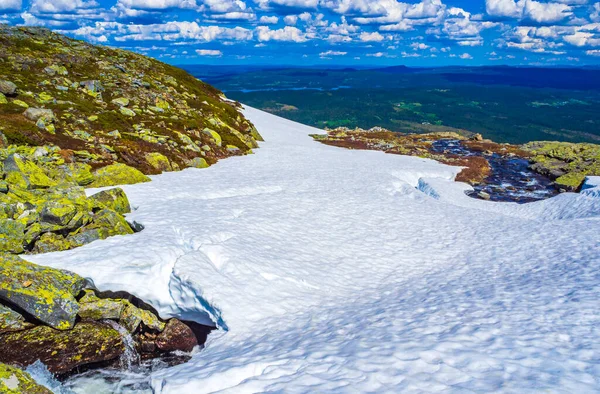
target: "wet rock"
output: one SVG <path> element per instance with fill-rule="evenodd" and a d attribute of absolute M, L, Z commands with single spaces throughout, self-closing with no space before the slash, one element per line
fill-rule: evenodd
<path fill-rule="evenodd" d="M 133 184 L 145 182 L 149 182 L 151 179 L 138 170 L 134 168 L 121 163 L 116 163 L 99 169 L 94 172 L 95 181 L 90 186 L 94 187 L 113 186 L 127 184 Z"/>
<path fill-rule="evenodd" d="M 9 305 L 15 305 L 40 321 L 59 330 L 66 330 L 73 327 L 79 307 L 75 297 L 83 288 L 85 281 L 82 277 L 68 271 L 54 269 L 33 264 L 16 256 L 8 255 L 0 255 L 0 298 Z"/>
<path fill-rule="evenodd" d="M 481 191 L 476 195 L 482 199 L 486 200 L 490 200 L 491 198 L 490 194 L 486 192 L 482 191 Z"/>
<path fill-rule="evenodd" d="M 82 319 L 97 320 L 108 319 L 119 320 L 125 307 L 125 303 L 121 301 L 117 301 L 109 299 L 101 299 L 95 296 L 87 296 L 79 301 L 80 305 L 79 315 Z"/>
<path fill-rule="evenodd" d="M 2 80 L 0 80 L 0 93 L 5 94 L 3 95 L 11 96 L 16 94 L 17 86 L 17 85 L 10 81 Z"/>
<path fill-rule="evenodd" d="M 165 328 L 162 333 L 159 334 L 155 342 L 157 347 L 160 351 L 167 352 L 178 350 L 188 352 L 198 345 L 197 339 L 192 330 L 188 326 L 177 319 L 170 319 L 167 323 Z"/>
<path fill-rule="evenodd" d="M 39 385 L 28 373 L 16 367 L 1 363 L 0 364 L 0 393 L 9 394 L 52 394 L 52 391 L 43 386 Z"/>
<path fill-rule="evenodd" d="M 164 330 L 165 324 L 154 314 L 146 310 L 136 307 L 128 301 L 123 300 L 125 307 L 118 322 L 130 332 L 135 332 L 142 322 L 146 328 L 160 332 Z"/>
<path fill-rule="evenodd" d="M 0 304 L 0 335 L 9 332 L 19 331 L 33 327 L 33 324 L 26 322 L 24 317 L 19 313 L 4 305 Z"/>
<path fill-rule="evenodd" d="M 131 212 L 130 204 L 126 195 L 122 188 L 113 188 L 111 189 L 102 191 L 93 195 L 88 198 L 94 202 L 121 214 L 125 214 Z"/>
<path fill-rule="evenodd" d="M 96 322 L 80 322 L 71 330 L 61 331 L 45 326 L 40 326 L 27 330 L 0 335 L 0 361 L 23 367 L 30 365 L 39 360 L 47 366 L 49 371 L 56 374 L 65 374 L 77 367 L 89 364 L 110 361 L 118 358 L 125 352 L 125 346 L 119 332 L 106 323 Z"/>

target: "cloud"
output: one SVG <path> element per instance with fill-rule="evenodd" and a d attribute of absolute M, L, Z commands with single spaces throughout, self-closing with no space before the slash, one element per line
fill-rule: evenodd
<path fill-rule="evenodd" d="M 223 54 L 220 50 L 212 50 L 202 49 L 198 49 L 194 51 L 200 56 L 220 57 L 224 55 Z"/>
<path fill-rule="evenodd" d="M 306 33 L 299 29 L 295 27 L 287 26 L 281 29 L 272 30 L 266 26 L 260 26 L 256 28 L 257 37 L 260 42 L 277 41 L 299 42 L 304 42 L 308 40 Z"/>
<path fill-rule="evenodd" d="M 533 0 L 486 0 L 486 11 L 489 16 L 503 18 L 509 18 L 528 21 L 538 24 L 555 23 L 563 20 L 574 15 L 570 4 L 577 3 L 577 1 L 551 2 L 541 2 Z"/>
<path fill-rule="evenodd" d="M 587 50 L 586 53 L 586 55 L 591 56 L 600 56 L 600 50 Z"/>
<path fill-rule="evenodd" d="M 6 12 L 13 11 L 20 11 L 22 8 L 22 0 L 4 0 L 0 1 L 0 11 Z"/>
<path fill-rule="evenodd" d="M 279 20 L 280 19 L 276 16 L 265 16 L 265 15 L 260 17 L 259 22 L 265 24 L 277 24 Z"/>
<path fill-rule="evenodd" d="M 464 53 L 458 56 L 462 59 L 468 60 L 473 59 L 473 56 L 468 53 Z"/>
<path fill-rule="evenodd" d="M 295 26 L 298 20 L 298 16 L 296 15 L 288 15 L 284 17 L 284 22 L 286 25 Z"/>
<path fill-rule="evenodd" d="M 322 58 L 328 58 L 332 56 L 343 56 L 347 55 L 347 52 L 343 51 L 337 51 L 329 50 L 325 52 L 322 52 L 318 55 Z"/>
<path fill-rule="evenodd" d="M 141 10 L 163 10 L 177 8 L 196 8 L 197 6 L 195 0 L 118 0 L 116 5 L 121 6 L 125 8 Z M 47 0 L 40 0 L 43 2 L 47 2 Z"/>
<path fill-rule="evenodd" d="M 361 41 L 366 42 L 380 42 L 384 40 L 384 36 L 382 35 L 378 32 L 362 32 L 359 37 Z"/>

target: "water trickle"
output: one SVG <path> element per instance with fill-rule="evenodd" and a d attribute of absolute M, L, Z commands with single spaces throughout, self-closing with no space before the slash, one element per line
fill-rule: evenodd
<path fill-rule="evenodd" d="M 26 367 L 25 370 L 38 384 L 43 386 L 49 389 L 52 393 L 57 394 L 74 394 L 74 392 L 67 388 L 62 385 L 56 378 L 47 368 L 45 364 L 38 360 L 34 363 Z"/>
<path fill-rule="evenodd" d="M 457 140 L 443 139 L 433 142 L 432 151 L 439 153 L 446 152 L 460 157 L 479 156 L 485 157 L 491 167 L 492 172 L 482 184 L 472 186 L 474 191 L 466 194 L 474 198 L 481 198 L 479 193 L 484 192 L 490 196 L 490 200 L 497 201 L 524 203 L 536 201 L 548 198 L 559 193 L 552 180 L 529 169 L 529 160 L 518 157 L 508 157 L 493 153 L 485 156 L 483 152 L 472 150 Z"/>
<path fill-rule="evenodd" d="M 125 347 L 125 352 L 121 356 L 120 360 L 122 368 L 128 371 L 132 370 L 140 364 L 140 356 L 137 351 L 135 347 L 135 343 L 132 337 L 128 331 L 123 327 L 116 322 L 111 320 L 105 320 L 105 322 L 120 333 L 123 340 Z"/>

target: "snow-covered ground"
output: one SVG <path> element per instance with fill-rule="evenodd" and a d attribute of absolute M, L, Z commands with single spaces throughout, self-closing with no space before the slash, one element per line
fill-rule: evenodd
<path fill-rule="evenodd" d="M 185 364 L 159 371 L 150 377 L 156 393 L 356 392 L 554 392 L 577 393 L 600 392 L 600 196 L 597 179 L 590 179 L 590 187 L 583 194 L 563 194 L 552 199 L 524 205 L 476 200 L 463 195 L 467 186 L 452 181 L 458 170 L 429 160 L 325 146 L 306 136 L 319 131 L 249 108 L 245 112 L 266 140 L 254 155 L 223 160 L 209 169 L 193 169 L 152 177 L 154 182 L 124 187 L 136 211 L 128 217 L 147 226 L 141 233 L 100 241 L 75 250 L 32 257 L 34 262 L 70 269 L 93 279 L 101 289 L 127 290 L 152 303 L 162 315 L 214 322 L 223 329 L 210 336 L 206 348 Z"/>

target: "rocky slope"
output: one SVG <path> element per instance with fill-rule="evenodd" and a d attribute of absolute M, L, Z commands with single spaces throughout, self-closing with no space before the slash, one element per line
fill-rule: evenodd
<path fill-rule="evenodd" d="M 94 169 L 118 162 L 132 166 L 147 174 L 193 166 L 204 166 L 212 164 L 220 158 L 250 152 L 260 138 L 253 125 L 238 112 L 235 105 L 225 100 L 220 92 L 179 69 L 141 55 L 126 51 L 97 46 L 71 39 L 42 28 L 20 28 L 0 26 L 0 129 L 7 138 L 9 144 L 51 145 L 60 147 L 66 159 L 87 164 Z"/>
<path fill-rule="evenodd" d="M 225 99 L 219 91 L 176 68 L 134 53 L 87 44 L 40 28 L 14 28 L 0 25 L 0 349 L 0 392 L 46 392 L 13 366 L 25 367 L 40 359 L 51 372 L 63 376 L 97 366 L 125 367 L 123 357 L 134 349 L 138 359 L 161 357 L 175 351 L 188 352 L 205 340 L 210 329 L 175 319 L 164 320 L 144 302 L 125 292 L 105 294 L 74 273 L 37 266 L 15 255 L 66 250 L 115 235 L 126 235 L 143 229 L 142 224 L 127 222 L 125 215 L 130 212 L 129 200 L 121 188 L 113 188 L 86 197 L 85 188 L 146 182 L 150 180 L 146 175 L 192 167 L 204 168 L 225 157 L 250 153 L 261 138 L 253 125 L 238 112 L 237 105 Z M 185 361 L 185 357 L 178 357 L 175 362 Z"/>

